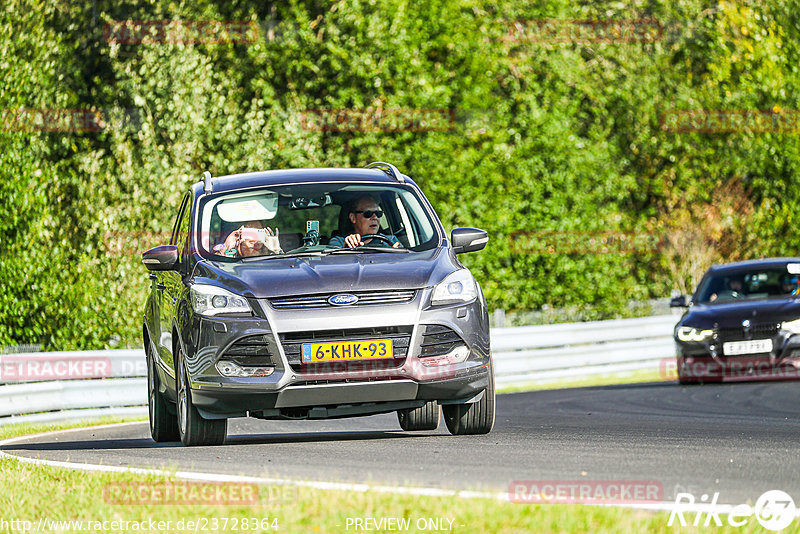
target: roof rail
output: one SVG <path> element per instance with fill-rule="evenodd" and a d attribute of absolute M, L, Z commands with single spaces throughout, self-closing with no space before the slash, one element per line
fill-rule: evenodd
<path fill-rule="evenodd" d="M 383 162 L 372 162 L 365 167 L 368 168 L 375 168 L 379 169 L 383 171 L 389 176 L 393 178 L 400 183 L 404 183 L 405 181 L 404 177 L 397 168 L 393 165 L 389 163 Z"/>
<path fill-rule="evenodd" d="M 212 181 L 211 183 L 212 176 L 210 172 L 208 171 L 204 171 L 203 175 L 204 183 L 205 181 L 204 192 L 208 194 L 212 192 Z"/>

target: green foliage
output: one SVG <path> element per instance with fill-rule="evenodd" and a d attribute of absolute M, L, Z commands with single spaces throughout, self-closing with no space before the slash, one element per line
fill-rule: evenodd
<path fill-rule="evenodd" d="M 671 288 L 689 289 L 709 263 L 752 256 L 796 254 L 800 238 L 792 228 L 800 194 L 798 133 L 727 132 L 677 132 L 665 127 L 665 117 L 676 110 L 797 111 L 800 8 L 789 1 L 707 3 L 695 0 L 578 4 L 564 0 L 486 4 L 462 0 L 384 0 L 263 2 L 204 0 L 187 4 L 154 0 L 121 3 L 99 0 L 91 5 L 12 0 L 0 12 L 0 101 L 2 109 L 96 109 L 113 119 L 102 132 L 0 131 L 0 200 L 7 211 L 0 224 L 4 253 L 0 259 L 0 344 L 39 343 L 55 348 L 94 348 L 137 341 L 147 283 L 138 256 L 144 248 L 163 241 L 182 192 L 207 168 L 217 175 L 279 167 L 360 166 L 375 160 L 391 161 L 419 182 L 448 228 L 465 225 L 486 228 L 492 237 L 486 251 L 462 257 L 481 283 L 491 307 L 512 310 L 584 306 L 598 319 L 623 314 L 629 301 L 664 296 Z M 105 39 L 105 24 L 126 20 L 253 21 L 260 30 L 252 43 L 119 44 Z M 652 42 L 532 42 L 516 34 L 511 23 L 541 20 L 658 20 L 664 33 Z M 446 110 L 454 118 L 447 128 L 324 132 L 306 127 L 309 110 L 407 111 Z M 644 236 L 660 246 L 606 253 L 594 244 L 571 249 L 519 248 L 514 236 L 543 241 L 550 231 L 572 236 L 580 243 L 611 234 Z"/>

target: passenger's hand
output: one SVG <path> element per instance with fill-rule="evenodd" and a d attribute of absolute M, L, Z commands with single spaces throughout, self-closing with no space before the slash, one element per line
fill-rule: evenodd
<path fill-rule="evenodd" d="M 363 241 L 361 241 L 361 236 L 358 234 L 351 234 L 346 237 L 344 241 L 345 246 L 349 248 L 354 248 L 365 245 Z"/>

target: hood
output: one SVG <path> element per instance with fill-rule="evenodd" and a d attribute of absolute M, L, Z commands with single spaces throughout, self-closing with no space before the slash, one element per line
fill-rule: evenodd
<path fill-rule="evenodd" d="M 404 253 L 363 253 L 280 259 L 269 259 L 244 263 L 239 261 L 235 263 L 204 261 L 197 264 L 194 280 L 199 283 L 214 283 L 246 297 L 269 298 L 310 294 L 394 289 L 402 290 L 417 289 L 438 283 L 447 275 L 459 268 L 444 248 L 436 248 L 428 251 Z"/>
<path fill-rule="evenodd" d="M 719 327 L 726 328 L 741 327 L 742 320 L 749 319 L 754 323 L 779 322 L 800 318 L 800 299 L 796 298 L 781 299 L 746 301 L 738 301 L 721 304 L 701 304 L 692 306 L 680 324 L 688 326 L 707 328 Z"/>

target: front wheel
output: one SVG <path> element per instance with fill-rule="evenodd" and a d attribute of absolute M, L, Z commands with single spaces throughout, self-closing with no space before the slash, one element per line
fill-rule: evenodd
<path fill-rule="evenodd" d="M 489 433 L 493 428 L 495 416 L 495 390 L 493 369 L 490 362 L 489 367 L 489 384 L 480 400 L 469 404 L 447 405 L 442 406 L 445 423 L 450 433 L 454 435 L 472 435 Z"/>
<path fill-rule="evenodd" d="M 419 408 L 399 410 L 397 412 L 399 424 L 404 431 L 411 431 L 434 430 L 438 428 L 440 417 L 440 407 L 435 401 L 431 401 Z"/>
<path fill-rule="evenodd" d="M 177 348 L 176 372 L 178 404 L 177 408 L 178 416 L 178 428 L 181 441 L 185 446 L 206 445 L 219 445 L 223 443 L 227 433 L 227 419 L 211 420 L 203 418 L 192 403 L 191 392 L 188 382 L 185 364 L 181 348 Z"/>
<path fill-rule="evenodd" d="M 175 414 L 170 412 L 166 401 L 160 391 L 160 381 L 156 366 L 155 359 L 149 346 L 149 342 L 145 341 L 148 345 L 146 349 L 147 366 L 148 400 L 150 430 L 152 438 L 155 442 L 173 442 L 179 440 L 178 427 L 177 418 Z"/>

